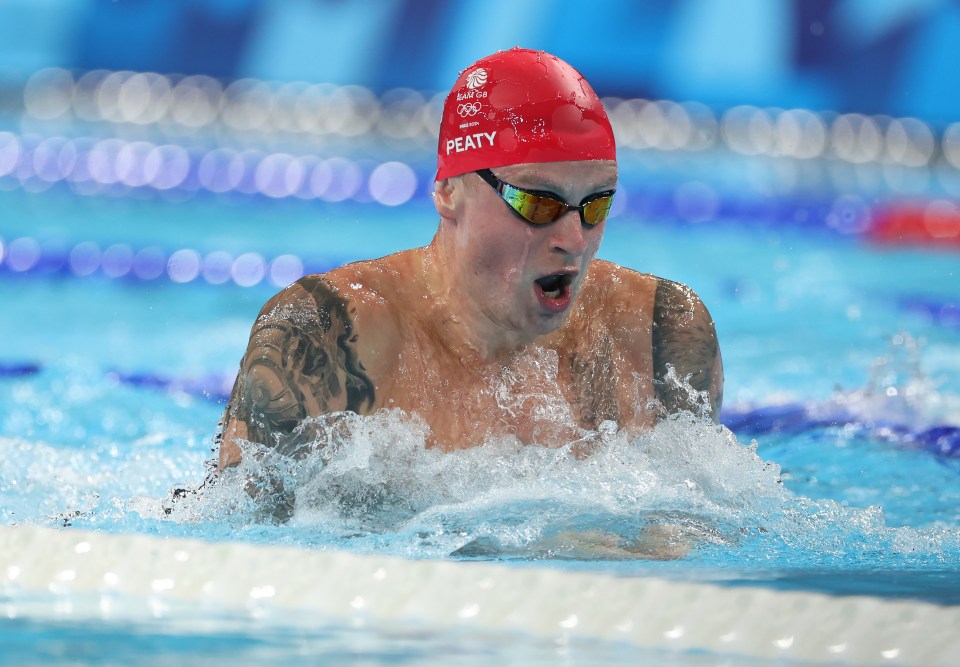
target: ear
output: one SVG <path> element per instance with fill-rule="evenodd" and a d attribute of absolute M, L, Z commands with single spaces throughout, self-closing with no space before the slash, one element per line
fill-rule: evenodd
<path fill-rule="evenodd" d="M 450 178 L 436 181 L 433 197 L 434 204 L 437 211 L 441 218 L 449 220 L 456 219 L 456 212 L 455 195 L 456 189 L 454 179 Z"/>

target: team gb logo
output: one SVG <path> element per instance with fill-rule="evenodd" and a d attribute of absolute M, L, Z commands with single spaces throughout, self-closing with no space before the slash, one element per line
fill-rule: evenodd
<path fill-rule="evenodd" d="M 483 86 L 487 81 L 487 71 L 483 68 L 479 68 L 468 74 L 466 84 L 469 89 L 475 89 Z"/>

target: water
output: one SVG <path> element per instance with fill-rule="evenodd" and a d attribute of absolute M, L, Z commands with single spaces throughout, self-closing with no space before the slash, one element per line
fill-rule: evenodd
<path fill-rule="evenodd" d="M 595 443 L 592 457 L 577 458 L 575 442 L 537 449 L 502 438 L 483 447 L 444 455 L 424 447 L 426 427 L 414 417 L 394 412 L 353 419 L 331 436 L 333 446 L 296 464 L 251 456 L 202 494 L 171 502 L 170 490 L 202 484 L 212 436 L 256 311 L 276 287 L 107 277 L 103 268 L 79 278 L 54 259 L 25 274 L 0 267 L 0 299 L 8 315 L 0 320 L 0 519 L 2 523 L 290 546 L 429 559 L 505 562 L 519 568 L 543 567 L 810 591 L 926 601 L 941 605 L 960 604 L 960 332 L 950 310 L 960 301 L 957 255 L 938 251 L 882 250 L 818 229 L 744 221 L 698 225 L 641 224 L 627 214 L 611 223 L 601 257 L 688 283 L 698 291 L 716 319 L 726 368 L 724 428 L 688 416 L 670 420 L 636 439 L 609 428 L 587 435 Z M 301 202 L 173 201 L 74 197 L 58 190 L 42 194 L 2 192 L 4 242 L 27 235 L 64 256 L 83 241 L 176 251 L 295 254 L 317 269 L 429 241 L 435 217 L 423 202 L 395 210 L 370 205 L 310 206 Z M 322 655 L 366 659 L 368 664 L 423 663 L 451 654 L 449 635 L 361 636 L 362 649 L 350 649 L 354 630 L 329 625 L 295 630 L 281 623 L 254 631 L 241 618 L 191 638 L 172 620 L 135 626 L 32 621 L 29 616 L 0 622 L 7 647 L 40 662 L 84 662 L 84 636 L 111 644 L 119 656 L 138 654 L 121 638 L 132 635 L 160 645 L 169 633 L 185 656 L 254 661 L 263 656 Z M 296 513 L 281 526 L 244 489 L 265 467 L 296 494 Z M 520 641 L 501 638 L 492 656 L 475 637 L 464 641 L 466 660 L 503 662 Z M 621 659 L 623 649 L 603 644 L 563 654 L 568 662 Z M 548 643 L 526 655 L 528 664 L 560 660 L 557 646 Z M 32 650 L 13 636 L 45 640 Z M 637 559 L 637 555 L 683 556 L 672 560 Z"/>

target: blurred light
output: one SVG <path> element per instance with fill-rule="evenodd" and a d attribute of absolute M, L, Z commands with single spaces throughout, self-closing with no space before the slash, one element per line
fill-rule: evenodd
<path fill-rule="evenodd" d="M 61 150 L 69 142 L 63 137 L 52 137 L 43 141 L 34 148 L 32 157 L 33 171 L 39 178 L 49 182 L 57 182 L 65 177 L 60 165 Z"/>
<path fill-rule="evenodd" d="M 843 195 L 835 199 L 826 220 L 828 226 L 844 234 L 859 234 L 865 231 L 870 227 L 871 221 L 870 207 L 861 197 L 854 195 Z"/>
<path fill-rule="evenodd" d="M 218 148 L 209 152 L 201 159 L 198 169 L 198 179 L 202 187 L 212 192 L 222 193 L 236 188 L 243 176 L 243 161 L 239 159 L 236 151 L 226 148 Z"/>
<path fill-rule="evenodd" d="M 378 119 L 380 112 L 379 101 L 370 90 L 361 86 L 351 85 L 334 89 L 328 97 L 326 110 L 329 118 L 329 127 L 331 131 L 345 136 L 356 136 L 367 133 L 373 128 Z"/>
<path fill-rule="evenodd" d="M 293 123 L 299 131 L 321 134 L 329 132 L 328 121 L 325 111 L 327 97 L 334 88 L 331 84 L 316 84 L 308 86 L 301 91 L 294 102 L 291 110 Z"/>
<path fill-rule="evenodd" d="M 263 280 L 266 269 L 265 262 L 262 256 L 253 252 L 240 255 L 234 262 L 231 271 L 231 275 L 235 283 L 242 287 L 248 287 L 256 285 Z"/>
<path fill-rule="evenodd" d="M 413 170 L 403 162 L 386 162 L 376 167 L 371 174 L 369 181 L 369 191 L 375 201 L 388 206 L 396 206 L 407 202 L 413 195 L 417 186 L 417 179 Z"/>
<path fill-rule="evenodd" d="M 87 166 L 91 179 L 102 184 L 111 184 L 117 182 L 118 178 L 115 166 L 116 158 L 119 151 L 124 145 L 124 141 L 117 139 L 108 139 L 95 143 L 87 155 Z"/>
<path fill-rule="evenodd" d="M 148 124 L 155 123 L 164 117 L 170 108 L 172 87 L 169 80 L 164 76 L 154 73 L 139 73 L 130 77 L 122 83 L 118 95 L 117 102 L 120 118 L 125 121 L 138 124 Z"/>
<path fill-rule="evenodd" d="M 150 185 L 159 190 L 167 190 L 181 186 L 189 174 L 191 163 L 190 156 L 184 148 L 174 145 L 165 145 L 154 147 L 145 158 L 144 169 Z"/>
<path fill-rule="evenodd" d="M 308 179 L 309 189 L 313 196 L 317 198 L 324 198 L 328 189 L 332 183 L 333 177 L 332 169 L 327 160 L 323 160 L 315 164 Z"/>
<path fill-rule="evenodd" d="M 221 116 L 226 124 L 236 129 L 243 130 L 266 130 L 273 103 L 273 98 L 269 86 L 265 83 L 250 79 L 241 79 L 230 84 L 224 92 L 221 112 Z"/>
<path fill-rule="evenodd" d="M 117 278 L 122 277 L 128 274 L 133 266 L 134 254 L 131 248 L 125 244 L 119 243 L 110 246 L 104 250 L 101 259 L 101 269 L 104 274 L 111 278 Z"/>
<path fill-rule="evenodd" d="M 167 272 L 171 280 L 178 283 L 186 283 L 196 279 L 200 272 L 201 266 L 201 259 L 198 252 L 190 248 L 178 250 L 171 254 L 167 262 Z"/>
<path fill-rule="evenodd" d="M 9 269 L 16 272 L 23 272 L 28 271 L 34 267 L 40 259 L 41 251 L 39 243 L 35 239 L 28 237 L 21 237 L 10 242 L 7 251 L 7 256 L 6 263 Z"/>
<path fill-rule="evenodd" d="M 688 102 L 681 105 L 684 112 L 690 124 L 690 129 L 684 149 L 695 151 L 704 150 L 711 147 L 716 143 L 719 132 L 718 122 L 712 111 L 705 105 L 693 102 Z"/>
<path fill-rule="evenodd" d="M 960 169 L 960 122 L 956 122 L 948 126 L 944 132 L 942 139 L 942 148 L 945 159 L 955 168 Z M 2 157 L 0 157 L 0 175 L 3 171 L 2 162 Z M 2 138 L 0 138 L 0 156 L 2 156 Z"/>
<path fill-rule="evenodd" d="M 643 146 L 658 147 L 664 142 L 668 131 L 666 118 L 663 111 L 657 102 L 647 102 L 640 110 L 637 116 L 637 122 L 638 134 Z"/>
<path fill-rule="evenodd" d="M 693 126 L 690 118 L 684 107 L 672 101 L 660 101 L 659 104 L 667 124 L 667 133 L 658 148 L 665 150 L 674 150 L 686 148 L 690 143 L 693 132 Z"/>
<path fill-rule="evenodd" d="M 927 165 L 934 153 L 936 141 L 930 128 L 920 120 L 913 118 L 905 118 L 892 121 L 886 130 L 887 153 L 890 158 L 897 163 L 912 167 L 917 167 Z"/>
<path fill-rule="evenodd" d="M 61 145 L 57 158 L 57 168 L 61 179 L 69 178 L 75 171 L 80 160 L 76 142 L 69 139 Z"/>
<path fill-rule="evenodd" d="M 0 132 L 0 177 L 4 176 L 13 172 L 17 165 L 21 154 L 21 146 L 20 142 L 16 136 L 9 132 Z"/>
<path fill-rule="evenodd" d="M 296 168 L 302 170 L 299 186 L 294 190 L 292 194 L 301 199 L 312 199 L 316 197 L 313 191 L 312 179 L 317 166 L 320 161 L 317 157 L 310 155 L 306 155 L 296 158 Z M 289 169 L 295 169 L 292 163 Z"/>
<path fill-rule="evenodd" d="M 327 201 L 338 202 L 346 200 L 354 196 L 359 190 L 363 183 L 363 177 L 359 166 L 351 160 L 345 158 L 335 157 L 325 161 L 330 170 L 331 180 L 321 197 Z"/>
<path fill-rule="evenodd" d="M 784 111 L 776 119 L 776 126 L 777 144 L 782 155 L 803 159 L 818 157 L 825 151 L 827 137 L 825 124 L 811 111 L 801 109 Z"/>
<path fill-rule="evenodd" d="M 27 82 L 24 89 L 24 108 L 29 115 L 44 120 L 54 119 L 64 115 L 70 110 L 73 96 L 74 81 L 72 76 L 67 70 L 56 68 L 50 68 L 41 70 L 32 75 Z"/>
<path fill-rule="evenodd" d="M 304 268 L 301 259 L 294 255 L 288 254 L 276 257 L 270 264 L 269 273 L 271 283 L 278 287 L 285 287 L 302 277 L 304 274 Z"/>
<path fill-rule="evenodd" d="M 74 87 L 73 100 L 73 107 L 75 115 L 82 120 L 92 121 L 101 120 L 97 99 L 97 91 L 100 84 L 110 73 L 104 70 L 93 70 L 82 75 L 77 81 Z"/>
<path fill-rule="evenodd" d="M 2 238 L 0 238 L 0 264 L 2 264 L 5 254 L 5 246 Z"/>
<path fill-rule="evenodd" d="M 398 88 L 386 92 L 380 99 L 381 111 L 377 124 L 377 129 L 384 135 L 391 138 L 404 140 L 412 138 L 418 134 L 420 127 L 418 113 L 425 103 L 424 97 L 419 93 L 413 90 L 405 88 Z"/>
<path fill-rule="evenodd" d="M 96 271 L 99 267 L 101 259 L 101 254 L 99 246 L 92 242 L 87 241 L 78 244 L 72 248 L 68 256 L 68 265 L 72 273 L 80 277 L 90 275 Z"/>
<path fill-rule="evenodd" d="M 931 237 L 938 239 L 960 238 L 960 209 L 955 203 L 948 200 L 939 199 L 929 203 L 924 212 L 924 225 Z"/>
<path fill-rule="evenodd" d="M 135 276 L 142 280 L 152 280 L 157 278 L 163 274 L 166 265 L 164 253 L 159 247 L 153 246 L 148 246 L 137 252 L 133 259 L 133 272 Z"/>
<path fill-rule="evenodd" d="M 121 122 L 125 120 L 120 106 L 120 96 L 124 83 L 135 74 L 128 71 L 117 71 L 109 74 L 101 81 L 97 87 L 95 95 L 97 116 L 101 119 L 113 122 Z"/>
<path fill-rule="evenodd" d="M 303 164 L 291 155 L 282 153 L 265 156 L 256 166 L 254 174 L 257 190 L 268 196 L 276 198 L 287 197 L 298 190 L 305 177 Z"/>
<path fill-rule="evenodd" d="M 439 135 L 439 131 L 445 99 L 445 93 L 437 93 L 425 104 L 420 113 L 420 120 L 425 139 L 429 140 L 436 141 Z"/>
<path fill-rule="evenodd" d="M 721 133 L 726 143 L 731 150 L 747 155 L 769 154 L 774 145 L 773 122 L 767 112 L 756 107 L 750 106 L 738 106 L 727 111 L 723 116 L 721 123 Z"/>
<path fill-rule="evenodd" d="M 613 132 L 618 146 L 629 146 L 633 147 L 636 136 L 637 115 L 631 102 L 622 100 L 618 98 L 606 97 L 602 99 L 602 103 L 607 111 Z"/>
<path fill-rule="evenodd" d="M 217 118 L 224 89 L 218 81 L 210 77 L 200 75 L 186 77 L 177 83 L 171 92 L 171 104 L 170 115 L 173 120 L 181 125 L 193 128 L 199 128 L 213 123 Z"/>
<path fill-rule="evenodd" d="M 268 124 L 276 131 L 291 132 L 300 132 L 298 115 L 296 109 L 296 104 L 303 90 L 309 85 L 302 82 L 290 82 L 279 86 L 273 93 L 274 103 L 271 108 L 271 117 Z"/>
<path fill-rule="evenodd" d="M 257 167 L 264 158 L 262 151 L 252 149 L 248 149 L 239 153 L 233 158 L 232 162 L 239 169 L 240 177 L 234 189 L 239 192 L 246 194 L 255 194 L 259 192 L 255 176 Z"/>
<path fill-rule="evenodd" d="M 137 142 L 125 143 L 117 152 L 115 163 L 115 169 L 117 180 L 131 187 L 139 187 L 147 184 L 156 173 L 150 174 L 146 173 L 146 157 L 156 148 L 152 143 L 138 141 Z"/>
<path fill-rule="evenodd" d="M 831 128 L 831 142 L 835 155 L 843 160 L 855 163 L 862 163 L 876 160 L 880 156 L 883 146 L 883 139 L 881 131 L 876 121 L 860 114 L 846 114 L 838 117 L 834 122 Z"/>
<path fill-rule="evenodd" d="M 213 251 L 204 258 L 202 272 L 204 280 L 211 284 L 221 284 L 230 280 L 233 263 L 233 257 L 228 253 L 224 251 Z"/>

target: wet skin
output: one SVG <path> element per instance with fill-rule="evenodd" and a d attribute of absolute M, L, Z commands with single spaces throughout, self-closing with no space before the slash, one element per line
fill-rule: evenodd
<path fill-rule="evenodd" d="M 434 201 L 441 220 L 432 244 L 302 279 L 270 299 L 257 318 L 223 422 L 219 456 L 220 469 L 240 462 L 239 438 L 294 454 L 317 446 L 314 433 L 300 427 L 304 419 L 350 410 L 364 415 L 392 407 L 418 414 L 430 427 L 430 444 L 447 450 L 475 446 L 491 436 L 511 434 L 526 443 L 556 446 L 571 442 L 607 419 L 635 432 L 647 429 L 666 414 L 684 410 L 718 415 L 722 393 L 722 367 L 713 321 L 695 293 L 681 285 L 595 259 L 606 225 L 584 226 L 575 210 L 551 224 L 534 227 L 521 220 L 478 175 L 472 173 L 438 182 Z M 571 204 L 616 185 L 616 163 L 610 160 L 509 166 L 493 170 L 497 177 L 518 187 L 551 192 Z M 697 391 L 691 392 L 668 378 L 671 368 Z"/>

